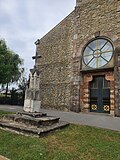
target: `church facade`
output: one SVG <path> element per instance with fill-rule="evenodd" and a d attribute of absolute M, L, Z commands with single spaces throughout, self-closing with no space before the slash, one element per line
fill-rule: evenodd
<path fill-rule="evenodd" d="M 67 111 L 82 112 L 94 112 L 111 114 L 115 116 L 120 116 L 120 0 L 76 0 L 76 5 L 74 11 L 71 13 L 63 20 L 49 32 L 43 37 L 35 42 L 36 46 L 36 57 L 42 56 L 40 58 L 36 58 L 35 63 L 35 67 L 39 72 L 39 88 L 40 92 L 39 99 L 41 106 L 41 108 L 50 109 L 54 109 Z"/>

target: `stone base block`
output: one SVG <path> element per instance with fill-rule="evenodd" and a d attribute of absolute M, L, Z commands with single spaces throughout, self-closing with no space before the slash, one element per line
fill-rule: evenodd
<path fill-rule="evenodd" d="M 42 101 L 32 100 L 26 99 L 24 103 L 24 111 L 27 112 L 40 112 L 41 102 Z"/>
<path fill-rule="evenodd" d="M 24 107 L 23 110 L 27 112 L 30 112 L 31 102 L 31 100 L 29 99 L 25 99 L 24 103 Z"/>
<path fill-rule="evenodd" d="M 115 114 L 113 110 L 111 110 L 110 113 L 110 115 L 114 117 Z"/>
<path fill-rule="evenodd" d="M 40 112 L 41 102 L 42 101 L 31 100 L 31 112 Z"/>

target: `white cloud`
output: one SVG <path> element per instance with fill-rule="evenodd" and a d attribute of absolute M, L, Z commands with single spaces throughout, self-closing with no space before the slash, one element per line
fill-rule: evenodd
<path fill-rule="evenodd" d="M 37 39 L 42 37 L 45 34 L 64 18 L 67 15 L 74 9 L 75 4 L 75 0 L 23 0 L 0 0 L 0 37 L 4 38 L 6 40 L 9 47 L 10 48 L 17 53 L 23 58 L 25 62 L 25 68 L 26 66 L 29 70 L 32 66 L 33 68 L 34 63 L 31 58 L 35 53 L 35 47 L 34 43 Z"/>

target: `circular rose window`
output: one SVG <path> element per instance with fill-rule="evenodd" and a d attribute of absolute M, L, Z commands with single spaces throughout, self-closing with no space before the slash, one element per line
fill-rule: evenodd
<path fill-rule="evenodd" d="M 86 65 L 92 68 L 98 68 L 102 67 L 108 63 L 111 59 L 113 55 L 114 49 L 112 43 L 108 40 L 103 38 L 99 38 L 97 39 L 96 39 L 88 43 L 85 48 L 83 52 L 83 60 Z"/>

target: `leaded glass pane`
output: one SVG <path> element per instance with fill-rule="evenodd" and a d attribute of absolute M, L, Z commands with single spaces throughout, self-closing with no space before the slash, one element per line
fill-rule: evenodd
<path fill-rule="evenodd" d="M 96 45 L 95 41 L 93 41 L 87 46 L 90 47 L 93 51 L 96 50 Z"/>
<path fill-rule="evenodd" d="M 88 55 L 90 56 L 86 56 L 85 55 L 84 60 L 87 65 L 89 62 L 93 57 L 93 55 Z"/>
<path fill-rule="evenodd" d="M 99 40 L 99 45 L 101 49 L 107 42 L 105 39 L 99 39 L 98 42 Z"/>
<path fill-rule="evenodd" d="M 106 62 L 103 58 L 99 57 L 98 62 L 98 67 L 104 66 L 106 63 Z M 97 67 L 97 66 L 96 65 L 96 67 Z"/>
<path fill-rule="evenodd" d="M 110 41 L 106 39 L 101 38 L 97 38 L 99 39 L 96 39 L 90 42 L 86 47 L 84 51 L 83 57 L 84 63 L 88 66 L 92 68 L 99 68 L 107 64 L 110 60 L 113 54 L 113 47 Z"/>
<path fill-rule="evenodd" d="M 102 57 L 108 61 L 111 59 L 112 53 L 113 52 L 105 52 L 107 53 L 102 53 L 101 56 Z"/>
<path fill-rule="evenodd" d="M 92 61 L 87 65 L 93 68 L 96 68 L 96 62 L 97 64 L 96 59 L 97 58 L 93 58 Z"/>
<path fill-rule="evenodd" d="M 111 45 L 112 44 L 108 42 L 101 50 L 103 52 L 108 51 L 112 51 L 113 49 Z"/>
<path fill-rule="evenodd" d="M 86 47 L 86 49 L 84 51 L 84 56 L 86 56 L 93 55 L 93 51 L 88 47 Z"/>

